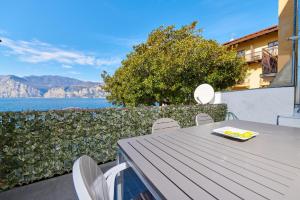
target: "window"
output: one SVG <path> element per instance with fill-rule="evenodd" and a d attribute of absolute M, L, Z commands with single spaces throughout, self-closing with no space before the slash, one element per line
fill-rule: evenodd
<path fill-rule="evenodd" d="M 269 48 L 273 47 L 278 46 L 278 41 L 271 41 L 273 42 L 269 42 L 268 45 Z"/>
<path fill-rule="evenodd" d="M 240 57 L 244 57 L 245 55 L 245 50 L 240 50 L 238 51 L 237 52 L 237 56 Z"/>

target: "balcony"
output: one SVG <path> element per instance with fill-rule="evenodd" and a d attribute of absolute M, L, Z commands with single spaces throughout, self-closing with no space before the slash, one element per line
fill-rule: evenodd
<path fill-rule="evenodd" d="M 262 51 L 262 59 L 261 63 L 262 67 L 262 73 L 261 77 L 270 77 L 275 76 L 277 72 L 278 54 L 278 47 L 274 48 L 274 47 L 270 48 L 264 49 Z"/>
<path fill-rule="evenodd" d="M 247 54 L 244 55 L 245 61 L 248 63 L 261 61 L 262 57 L 262 51 L 257 51 L 259 52 L 254 52 Z"/>
<path fill-rule="evenodd" d="M 274 46 L 274 47 L 263 48 L 262 50 L 258 51 L 254 51 L 248 54 L 240 55 L 238 56 L 244 57 L 244 58 L 247 63 L 260 62 L 262 67 L 262 72 L 261 77 L 271 77 L 276 75 L 277 71 L 277 67 L 278 57 L 277 59 L 278 53 L 278 46 Z"/>
<path fill-rule="evenodd" d="M 258 51 L 254 51 L 250 53 L 242 55 L 240 56 L 244 56 L 246 62 L 250 63 L 253 62 L 258 62 L 262 60 L 263 58 L 263 56 L 264 52 L 268 52 L 270 56 L 275 57 L 279 56 L 278 55 L 278 46 L 274 46 L 274 47 L 263 48 L 262 50 Z"/>

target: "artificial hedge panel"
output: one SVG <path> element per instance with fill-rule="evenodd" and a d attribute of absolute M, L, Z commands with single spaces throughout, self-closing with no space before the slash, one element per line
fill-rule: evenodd
<path fill-rule="evenodd" d="M 12 112 L 0 112 L 0 190 L 5 190 L 13 187 L 17 185 L 27 184 L 37 180 L 43 179 L 68 172 L 72 169 L 73 162 L 81 155 L 86 154 L 92 157 L 99 163 L 104 163 L 116 159 L 116 144 L 119 139 L 124 138 L 148 134 L 151 132 L 152 123 L 157 119 L 163 117 L 169 117 L 178 121 L 182 127 L 187 127 L 195 125 L 195 116 L 201 112 L 207 113 L 213 117 L 215 121 L 221 121 L 225 119 L 227 108 L 223 103 L 218 105 L 201 105 L 179 106 L 127 108 L 112 108 L 92 110 L 72 110 L 50 111 Z"/>

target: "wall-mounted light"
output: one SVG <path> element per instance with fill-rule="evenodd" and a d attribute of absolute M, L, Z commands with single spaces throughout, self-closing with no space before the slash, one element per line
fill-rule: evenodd
<path fill-rule="evenodd" d="M 300 39 L 300 37 L 299 36 L 292 36 L 287 39 L 289 40 L 293 40 L 291 41 L 298 40 Z"/>

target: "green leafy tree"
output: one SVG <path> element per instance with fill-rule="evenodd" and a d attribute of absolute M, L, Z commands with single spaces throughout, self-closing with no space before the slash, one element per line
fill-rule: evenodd
<path fill-rule="evenodd" d="M 238 58 L 235 50 L 229 50 L 224 46 L 217 43 L 216 41 L 204 39 L 201 35 L 201 30 L 196 29 L 196 21 L 191 24 L 184 26 L 176 30 L 174 26 L 160 27 L 150 33 L 146 42 L 133 47 L 133 51 L 127 55 L 126 59 L 122 61 L 121 66 L 112 77 L 105 72 L 102 73 L 102 77 L 105 83 L 104 89 L 109 94 L 107 99 L 117 105 L 135 106 L 142 105 L 152 105 L 156 103 L 177 104 L 189 104 L 193 102 L 193 93 L 195 89 L 199 84 L 206 83 L 211 84 L 215 90 L 222 90 L 234 85 L 244 78 L 246 71 L 245 63 L 242 59 Z"/>

